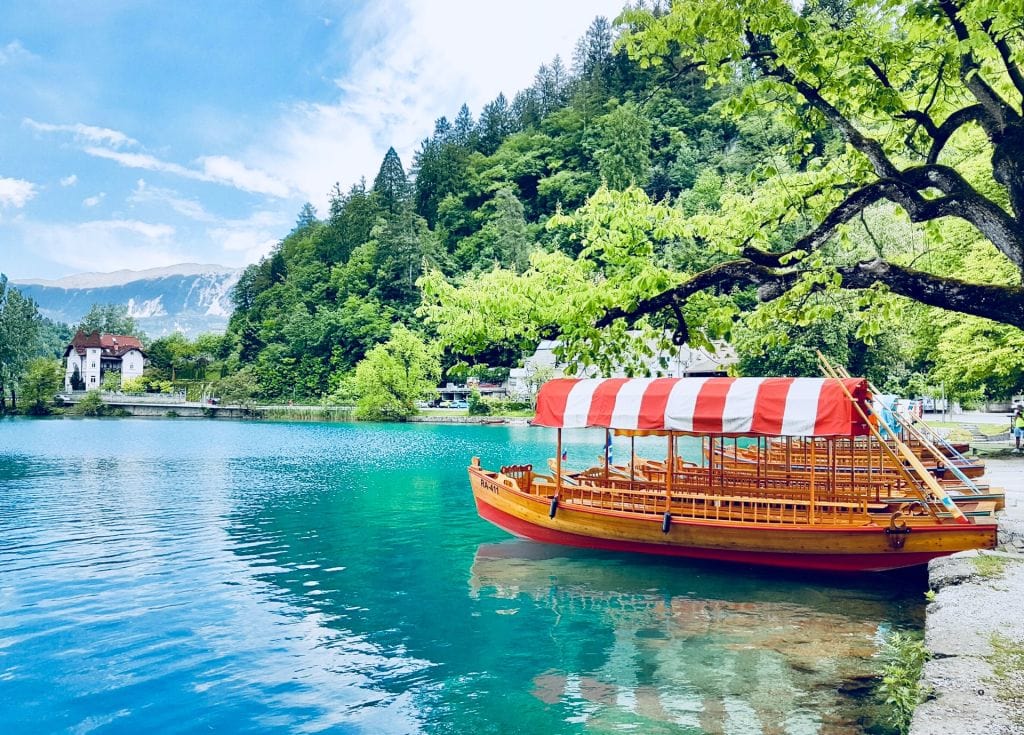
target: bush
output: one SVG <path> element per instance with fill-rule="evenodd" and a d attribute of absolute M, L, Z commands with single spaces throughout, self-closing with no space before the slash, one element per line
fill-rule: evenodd
<path fill-rule="evenodd" d="M 121 386 L 124 393 L 141 393 L 145 392 L 149 383 L 148 379 L 143 376 L 140 376 L 127 381 Z"/>
<path fill-rule="evenodd" d="M 46 416 L 53 413 L 49 406 L 45 403 L 41 401 L 37 401 L 32 403 L 24 410 L 24 414 L 30 416 Z"/>
<path fill-rule="evenodd" d="M 887 719 L 901 734 L 908 733 L 915 708 L 928 696 L 928 691 L 921 686 L 920 680 L 924 665 L 930 655 L 920 635 L 908 633 L 893 632 L 886 641 L 882 654 L 882 683 L 878 686 L 888 708 Z"/>
<path fill-rule="evenodd" d="M 472 416 L 480 416 L 491 415 L 492 411 L 492 407 L 489 402 L 485 401 L 480 395 L 479 391 L 473 390 L 470 394 L 468 400 L 468 414 Z"/>
<path fill-rule="evenodd" d="M 74 411 L 75 415 L 86 416 L 107 416 L 110 412 L 110 407 L 102 400 L 99 391 L 90 391 L 74 406 Z"/>

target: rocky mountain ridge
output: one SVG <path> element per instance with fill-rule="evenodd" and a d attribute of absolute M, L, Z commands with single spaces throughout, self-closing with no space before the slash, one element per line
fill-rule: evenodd
<path fill-rule="evenodd" d="M 28 279 L 12 282 L 23 293 L 36 301 L 42 314 L 54 320 L 74 324 L 86 314 L 93 304 L 126 304 L 130 314 L 149 337 L 156 338 L 178 330 L 190 336 L 205 332 L 224 332 L 232 310 L 231 291 L 242 270 L 217 265 L 187 263 L 173 266 L 136 271 L 124 270 L 108 273 L 89 273 L 77 274 L 54 280 Z"/>

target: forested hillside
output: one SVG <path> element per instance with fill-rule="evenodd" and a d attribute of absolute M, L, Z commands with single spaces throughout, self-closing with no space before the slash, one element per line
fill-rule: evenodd
<path fill-rule="evenodd" d="M 775 9 L 794 30 L 777 40 L 765 19 L 765 40 L 750 34 L 743 48 L 700 46 L 700 6 L 629 12 L 622 27 L 597 17 L 581 39 L 571 60 L 554 59 L 539 69 L 531 88 L 497 97 L 476 113 L 464 106 L 451 117 L 439 117 L 407 168 L 391 148 L 374 179 L 331 191 L 329 212 L 304 207 L 294 228 L 267 258 L 245 270 L 233 294 L 235 309 L 220 355 L 225 368 L 261 398 L 347 396 L 356 364 L 400 322 L 443 351 L 442 365 L 514 366 L 539 338 L 562 335 L 569 359 L 605 367 L 624 358 L 626 329 L 674 330 L 676 342 L 727 336 L 737 344 L 746 374 L 816 374 L 816 348 L 887 388 L 915 394 L 927 389 L 975 399 L 1008 395 L 1024 386 L 1024 335 L 1015 327 L 973 317 L 922 305 L 891 292 L 922 298 L 856 269 L 871 259 L 912 273 L 954 275 L 985 284 L 1019 284 L 1019 275 L 1007 258 L 962 220 L 912 224 L 900 202 L 879 194 L 848 216 L 829 222 L 844 196 L 869 183 L 867 159 L 850 143 L 853 126 L 829 118 L 828 108 L 881 131 L 892 159 L 902 162 L 923 144 L 914 137 L 939 131 L 937 123 L 897 111 L 902 95 L 928 99 L 930 89 L 918 81 L 927 70 L 955 77 L 955 64 L 939 56 L 916 63 L 901 44 L 920 43 L 906 29 L 877 26 L 884 37 L 879 100 L 864 91 L 869 81 L 850 72 L 845 103 L 826 107 L 772 65 L 762 67 L 758 44 L 781 42 L 788 53 L 814 56 L 800 71 L 813 75 L 862 51 L 837 45 L 878 20 L 857 2 L 806 2 L 798 16 L 784 3 Z M 983 139 L 966 133 L 948 142 L 946 153 L 983 192 L 995 189 Z M 708 19 L 719 11 L 723 38 L 740 16 L 717 2 L 707 6 Z M 886 132 L 877 120 L 884 110 L 907 127 Z M 689 279 L 706 272 L 716 276 L 694 289 Z M 830 79 L 830 94 L 843 83 Z"/>

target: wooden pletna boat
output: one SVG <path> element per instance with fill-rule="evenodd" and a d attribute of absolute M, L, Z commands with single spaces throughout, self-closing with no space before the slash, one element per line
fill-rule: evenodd
<path fill-rule="evenodd" d="M 550 474 L 536 471 L 528 464 L 506 466 L 497 471 L 484 469 L 475 457 L 468 471 L 479 515 L 511 533 L 538 541 L 594 548 L 818 570 L 882 571 L 924 564 L 933 558 L 966 549 L 995 547 L 997 528 L 993 507 L 957 506 L 916 455 L 897 439 L 883 439 L 871 420 L 871 390 L 862 378 L 659 378 L 651 379 L 560 379 L 547 382 L 539 393 L 534 425 L 557 428 L 557 449 Z M 562 429 L 584 427 L 661 434 L 667 442 L 662 474 L 616 470 L 609 462 L 570 476 L 562 464 Z M 844 443 L 860 442 L 889 456 L 915 498 L 895 500 L 882 493 L 874 476 L 841 471 L 836 462 Z M 755 467 L 741 472 L 710 450 L 705 463 L 677 465 L 677 439 L 694 435 L 709 445 L 744 436 L 755 449 Z M 803 468 L 776 465 L 757 453 L 770 443 L 788 441 L 806 441 L 811 461 Z M 819 445 L 826 448 L 822 465 L 817 458 Z"/>

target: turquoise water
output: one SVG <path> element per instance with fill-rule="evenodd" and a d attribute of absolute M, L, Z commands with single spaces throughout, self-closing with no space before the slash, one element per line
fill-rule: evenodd
<path fill-rule="evenodd" d="M 400 733 L 855 733 L 875 730 L 877 713 L 868 691 L 879 641 L 889 629 L 922 624 L 923 575 L 844 580 L 572 550 L 515 540 L 476 517 L 464 470 L 473 454 L 489 466 L 526 460 L 542 465 L 554 452 L 551 432 L 519 426 L 355 425 L 123 419 L 35 420 L 0 420 L 0 731 L 11 733 L 265 732 Z M 569 449 L 569 465 L 592 463 L 604 439 L 599 435 Z M 625 460 L 629 445 L 619 440 L 615 448 Z"/>

